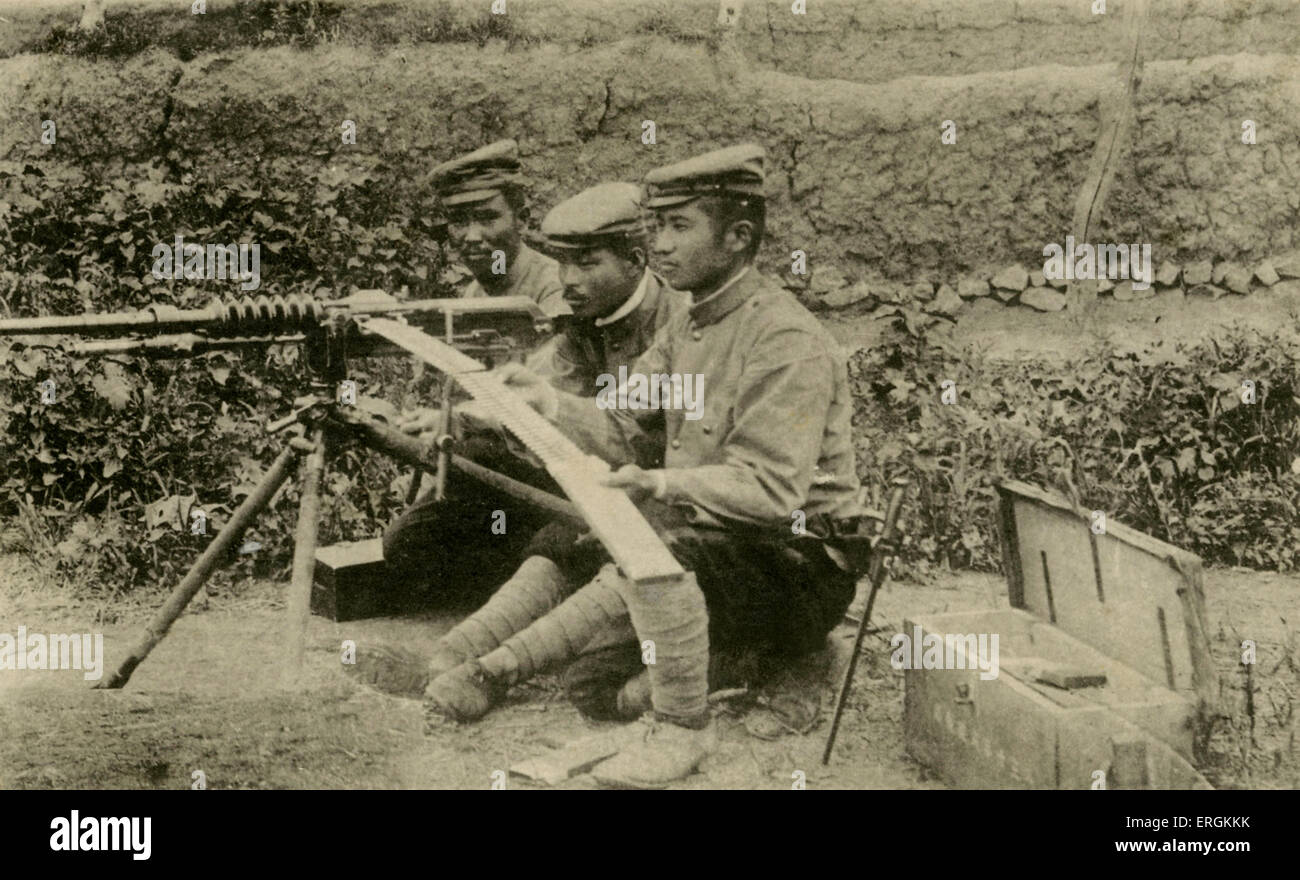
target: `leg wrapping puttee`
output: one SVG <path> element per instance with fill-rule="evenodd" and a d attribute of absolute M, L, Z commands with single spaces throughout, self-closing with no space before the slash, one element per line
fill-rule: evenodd
<path fill-rule="evenodd" d="M 657 715 L 664 720 L 690 727 L 704 726 L 708 721 L 708 616 L 704 598 L 693 573 L 689 572 L 675 581 L 640 585 L 622 580 L 622 593 L 639 639 L 654 642 L 654 663 L 648 665 L 652 704 Z"/>
<path fill-rule="evenodd" d="M 534 675 L 574 658 L 603 630 L 627 621 L 627 610 L 619 590 L 621 579 L 613 565 L 604 567 L 594 579 L 556 607 L 502 643 L 500 647 L 479 659 L 483 671 L 494 680 L 510 685 L 526 680 Z"/>
<path fill-rule="evenodd" d="M 534 555 L 525 560 L 514 575 L 493 594 L 486 604 L 440 638 L 437 647 L 467 659 L 481 657 L 558 606 L 570 590 L 570 585 L 553 561 Z"/>

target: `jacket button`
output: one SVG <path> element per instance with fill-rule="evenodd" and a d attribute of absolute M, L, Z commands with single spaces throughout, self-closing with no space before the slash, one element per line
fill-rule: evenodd
<path fill-rule="evenodd" d="M 619 343 L 614 343 L 610 345 L 611 350 L 617 351 L 621 348 L 620 347 Z"/>
<path fill-rule="evenodd" d="M 681 442 L 679 439 L 675 439 L 671 441 L 672 448 L 677 449 L 681 447 Z"/>
<path fill-rule="evenodd" d="M 697 330 L 692 332 L 692 338 L 697 341 L 702 340 L 702 333 Z"/>
<path fill-rule="evenodd" d="M 712 428 L 706 425 L 702 427 L 702 432 L 706 435 L 712 434 L 711 433 Z"/>

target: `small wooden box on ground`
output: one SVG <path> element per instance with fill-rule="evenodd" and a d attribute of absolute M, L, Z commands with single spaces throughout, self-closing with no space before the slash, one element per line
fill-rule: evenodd
<path fill-rule="evenodd" d="M 1095 535 L 1090 513 L 1026 484 L 1008 481 L 999 487 L 1004 561 L 1009 583 L 1010 609 L 913 616 L 903 627 L 908 639 L 943 645 L 943 668 L 906 668 L 904 719 L 908 752 L 960 787 L 1088 789 L 1104 778 L 1106 788 L 1209 788 L 1193 766 L 1194 734 L 1212 707 L 1217 688 L 1206 635 L 1200 561 L 1193 555 L 1112 521 Z M 998 661 L 981 669 L 975 652 Z M 989 650 L 976 651 L 980 634 Z"/>
<path fill-rule="evenodd" d="M 379 616 L 400 611 L 394 600 L 393 593 L 386 581 L 386 572 L 381 539 L 342 543 L 317 548 L 314 579 L 311 598 L 312 613 L 340 622 Z"/>

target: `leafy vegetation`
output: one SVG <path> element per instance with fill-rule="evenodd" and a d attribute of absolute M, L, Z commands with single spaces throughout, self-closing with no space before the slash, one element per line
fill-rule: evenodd
<path fill-rule="evenodd" d="M 457 9 L 447 0 L 415 4 L 419 14 L 415 16 L 401 3 L 371 3 L 354 6 L 317 0 L 238 0 L 233 5 L 215 4 L 200 17 L 170 9 L 107 8 L 103 27 L 89 32 L 79 31 L 73 18 L 54 25 L 49 32 L 14 48 L 20 52 L 63 54 L 98 59 L 125 59 L 152 49 L 161 49 L 187 62 L 204 53 L 223 52 L 242 47 L 289 47 L 305 49 L 327 42 L 350 41 L 365 45 L 386 46 L 401 43 L 470 43 L 483 46 L 490 40 L 504 40 L 510 47 L 535 41 L 515 28 L 517 10 L 508 15 L 492 14 L 488 3 L 471 15 Z"/>
<path fill-rule="evenodd" d="M 0 341 L 0 516 L 17 516 L 18 527 L 0 531 L 0 542 L 48 556 L 46 562 L 100 590 L 129 589 L 141 583 L 174 582 L 207 539 L 189 532 L 191 503 L 207 514 L 209 535 L 223 523 L 277 453 L 284 439 L 266 434 L 263 425 L 287 412 L 294 397 L 310 390 L 310 377 L 295 346 L 260 352 L 218 352 L 187 360 L 71 357 L 44 337 Z M 438 225 L 426 205 L 384 182 L 391 172 L 379 161 L 277 160 L 243 168 L 206 165 L 177 152 L 165 162 L 121 163 L 90 173 L 54 162 L 0 162 L 0 313 L 6 317 L 131 310 L 155 301 L 190 308 L 243 293 L 235 280 L 158 281 L 151 273 L 153 246 L 182 234 L 187 241 L 214 243 L 256 241 L 262 250 L 260 294 L 311 293 L 326 299 L 373 286 L 426 298 L 444 292 L 436 279 L 442 264 Z M 332 467 L 323 536 L 327 540 L 365 537 L 393 512 L 406 481 L 389 462 L 348 452 Z M 291 486 L 248 536 L 262 549 L 239 558 L 235 573 L 279 576 L 288 570 L 296 492 Z M 402 405 L 431 399 L 430 379 L 413 383 L 411 366 L 400 360 L 358 362 L 351 371 L 361 394 L 386 395 Z M 52 380 L 56 402 L 41 403 L 40 386 Z"/>
<path fill-rule="evenodd" d="M 1106 342 L 1076 362 L 988 362 L 973 350 L 955 351 L 933 317 L 900 307 L 890 315 L 894 333 L 883 344 L 857 353 L 849 365 L 858 405 L 855 418 L 860 470 L 869 485 L 884 488 L 893 477 L 907 476 L 915 489 L 907 510 L 910 563 L 995 570 L 999 554 L 994 522 L 996 479 L 1015 478 L 1052 488 L 1084 506 L 1201 555 L 1208 562 L 1290 571 L 1300 563 L 1300 351 L 1294 336 L 1280 331 L 1268 336 L 1233 328 L 1200 344 L 1157 345 L 1132 351 Z M 942 402 L 943 382 L 951 380 L 955 402 Z M 1254 383 L 1254 403 L 1243 403 L 1246 381 Z"/>

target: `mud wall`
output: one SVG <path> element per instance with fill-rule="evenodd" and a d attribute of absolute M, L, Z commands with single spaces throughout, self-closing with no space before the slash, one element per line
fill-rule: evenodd
<path fill-rule="evenodd" d="M 1103 14 L 1092 13 L 1092 0 L 804 0 L 804 14 L 794 14 L 792 0 L 507 0 L 513 33 L 519 38 L 582 46 L 618 41 L 635 34 L 650 33 L 688 41 L 709 42 L 730 29 L 738 46 L 753 63 L 797 76 L 878 83 L 910 75 L 947 76 L 1055 64 L 1078 66 L 1114 62 L 1122 51 L 1124 0 L 1106 0 Z M 1300 4 L 1289 0 L 1148 0 L 1149 22 L 1144 31 L 1144 58 L 1164 60 L 1244 52 L 1294 54 L 1300 46 Z M 431 0 L 426 9 L 451 8 L 462 22 L 478 17 L 491 0 L 448 3 Z M 735 11 L 732 28 L 721 27 L 726 8 Z"/>
<path fill-rule="evenodd" d="M 0 60 L 0 159 L 38 158 L 85 167 L 146 160 L 166 149 L 197 151 L 215 163 L 261 162 L 285 155 L 318 155 L 323 162 L 363 161 L 415 193 L 422 175 L 435 161 L 503 135 L 520 139 L 540 209 L 601 178 L 637 179 L 646 169 L 716 146 L 754 139 L 768 146 L 771 219 L 764 261 L 775 268 L 797 247 L 810 255 L 810 268 L 833 263 L 854 278 L 943 279 L 1015 262 L 1040 263 L 1043 244 L 1063 241 L 1098 130 L 1098 97 L 1115 78 L 1115 64 L 1094 63 L 1119 52 L 1115 2 L 1106 16 L 1083 15 L 1079 1 L 808 2 L 808 16 L 791 15 L 787 3 L 746 3 L 733 30 L 717 25 L 718 4 L 687 1 L 631 4 L 508 0 L 509 29 L 475 42 L 397 38 L 396 24 L 424 14 L 424 5 L 360 4 L 335 18 L 336 38 L 308 50 L 245 48 L 183 60 L 159 46 L 121 60 L 22 54 Z M 1156 261 L 1214 257 L 1255 260 L 1300 246 L 1300 71 L 1295 50 L 1300 3 L 1152 2 L 1150 60 L 1139 88 L 1134 148 L 1116 178 L 1102 228 L 1106 240 L 1152 243 Z M 490 15 L 485 1 L 427 4 L 444 26 Z M 54 147 L 39 144 L 40 119 L 57 119 L 60 137 Z M 356 146 L 338 143 L 343 119 L 359 123 Z M 1257 125 L 1257 144 L 1242 144 L 1241 123 L 1249 118 Z M 957 125 L 957 143 L 941 143 L 943 120 Z M 656 122 L 657 143 L 642 144 L 643 121 Z"/>

